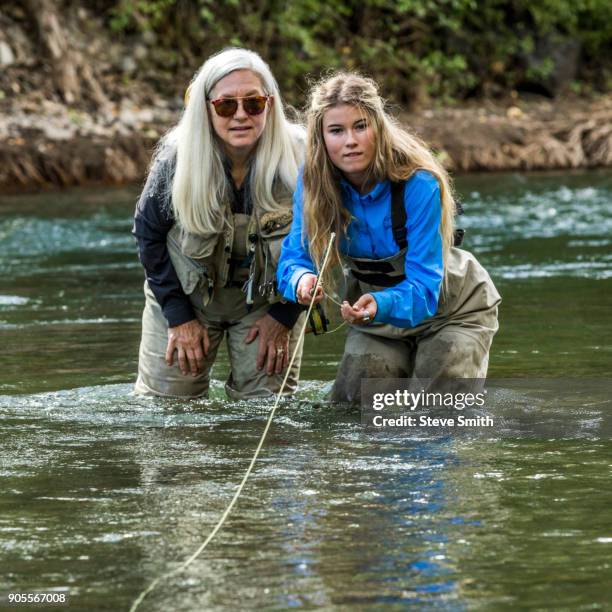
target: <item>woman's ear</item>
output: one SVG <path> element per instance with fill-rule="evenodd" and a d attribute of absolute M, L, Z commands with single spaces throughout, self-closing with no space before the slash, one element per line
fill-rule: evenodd
<path fill-rule="evenodd" d="M 274 96 L 272 95 L 271 94 L 268 98 L 269 104 L 269 108 L 272 109 L 274 104 Z"/>

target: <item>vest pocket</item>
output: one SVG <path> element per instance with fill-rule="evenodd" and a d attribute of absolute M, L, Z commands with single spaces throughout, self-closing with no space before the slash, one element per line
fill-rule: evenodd
<path fill-rule="evenodd" d="M 206 267 L 195 262 L 184 253 L 174 235 L 173 229 L 168 235 L 167 242 L 168 249 L 171 260 L 185 294 L 190 295 L 195 291 L 200 281 L 204 287 L 208 284 L 205 280 L 208 276 Z"/>
<path fill-rule="evenodd" d="M 202 259 L 212 255 L 216 245 L 218 236 L 215 232 L 207 235 L 194 234 L 183 230 L 179 230 L 177 238 L 177 242 L 180 246 L 180 250 L 188 257 L 196 259 Z"/>

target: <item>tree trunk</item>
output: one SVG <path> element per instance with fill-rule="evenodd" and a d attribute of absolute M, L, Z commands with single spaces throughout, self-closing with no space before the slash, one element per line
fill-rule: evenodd
<path fill-rule="evenodd" d="M 61 26 L 57 8 L 53 0 L 26 0 L 28 11 L 37 25 L 40 38 L 47 52 L 49 53 L 53 69 L 55 85 L 58 91 L 66 103 L 71 104 L 81 100 L 81 90 L 75 65 L 69 49 L 68 39 Z"/>
<path fill-rule="evenodd" d="M 90 66 L 85 62 L 81 53 L 71 47 L 69 41 L 72 35 L 62 27 L 60 12 L 54 0 L 26 0 L 26 6 L 32 20 L 36 23 L 41 41 L 49 57 L 52 68 L 55 88 L 67 104 L 74 104 L 82 101 L 87 96 L 98 107 L 105 105 L 108 101 Z"/>

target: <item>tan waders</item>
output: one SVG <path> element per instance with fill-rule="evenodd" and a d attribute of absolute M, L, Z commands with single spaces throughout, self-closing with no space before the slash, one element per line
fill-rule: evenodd
<path fill-rule="evenodd" d="M 196 310 L 197 319 L 208 328 L 210 345 L 203 372 L 194 377 L 190 374 L 182 375 L 176 359 L 173 366 L 168 366 L 164 360 L 168 339 L 168 325 L 159 305 L 145 282 L 146 303 L 143 318 L 143 330 L 139 356 L 139 372 L 135 390 L 139 394 L 188 397 L 207 396 L 211 369 L 224 335 L 226 339 L 231 370 L 225 388 L 229 398 L 236 400 L 267 396 L 275 393 L 279 390 L 284 374 L 268 376 L 265 370 L 258 370 L 256 365 L 259 337 L 249 344 L 245 344 L 244 340 L 251 326 L 268 311 L 269 305 L 265 300 L 256 303 L 251 311 L 247 311 L 244 294 L 239 287 L 217 290 L 213 299 L 203 310 Z M 290 342 L 290 352 L 298 350 L 299 354 L 295 361 L 285 389 L 288 394 L 296 391 L 301 360 L 302 345 L 296 346 L 296 335 Z M 303 313 L 296 324 L 296 330 L 303 322 Z"/>
<path fill-rule="evenodd" d="M 145 281 L 145 306 L 142 325 L 142 337 L 139 355 L 139 369 L 135 392 L 149 395 L 191 397 L 206 396 L 209 388 L 211 369 L 223 338 L 226 338 L 231 371 L 225 386 L 229 398 L 236 400 L 269 396 L 279 391 L 285 373 L 268 376 L 265 369 L 257 370 L 258 337 L 248 345 L 243 341 L 254 323 L 266 314 L 270 306 L 268 280 L 273 278 L 273 272 L 264 271 L 265 280 L 252 288 L 252 305 L 248 305 L 244 290 L 250 277 L 253 286 L 253 257 L 249 257 L 249 245 L 256 243 L 248 237 L 251 219 L 248 215 L 232 214 L 231 254 L 227 286 L 215 287 L 213 292 L 208 291 L 210 277 L 201 278 L 193 259 L 186 256 L 175 241 L 178 232 L 171 232 L 168 244 L 173 263 L 184 289 L 188 293 L 198 320 L 207 327 L 210 344 L 203 371 L 196 376 L 181 374 L 175 353 L 174 366 L 168 366 L 164 360 L 168 341 L 168 324 L 151 290 Z M 284 391 L 288 395 L 297 389 L 303 344 L 297 345 L 297 332 L 290 338 L 290 353 L 298 352 Z M 299 331 L 305 316 L 304 312 L 297 321 L 295 329 Z"/>
<path fill-rule="evenodd" d="M 487 272 L 469 252 L 453 247 L 449 251 L 446 269 L 446 287 L 442 290 L 436 314 L 414 328 L 401 328 L 386 324 L 373 323 L 365 326 L 351 326 L 348 332 L 344 353 L 331 394 L 331 401 L 356 403 L 360 402 L 361 382 L 362 378 L 408 378 L 431 379 L 433 384 L 444 379 L 465 378 L 486 378 L 491 341 L 498 328 L 497 313 L 500 297 Z M 345 263 L 350 268 L 347 298 L 352 304 L 359 296 L 399 283 L 403 277 L 405 248 L 397 254 L 385 260 L 372 260 L 345 257 Z M 387 274 L 381 274 L 381 261 L 389 264 Z M 373 263 L 368 274 L 368 265 Z"/>

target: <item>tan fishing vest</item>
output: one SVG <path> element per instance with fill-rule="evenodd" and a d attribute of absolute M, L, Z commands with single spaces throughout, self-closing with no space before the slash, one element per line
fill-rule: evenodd
<path fill-rule="evenodd" d="M 417 326 L 410 328 L 401 328 L 388 324 L 378 323 L 374 320 L 371 324 L 355 326 L 359 331 L 390 338 L 400 338 L 435 332 L 450 323 L 466 326 L 481 325 L 483 316 L 489 316 L 491 310 L 502 300 L 487 272 L 472 254 L 456 247 L 451 247 L 446 262 L 445 277 L 435 315 L 426 319 Z M 406 247 L 389 258 L 375 260 L 371 259 L 342 256 L 347 273 L 346 298 L 352 303 L 365 293 L 371 293 L 395 285 L 405 278 L 405 261 Z"/>
<path fill-rule="evenodd" d="M 242 285 L 247 303 L 251 303 L 256 295 L 265 297 L 271 302 L 279 301 L 280 297 L 276 290 L 275 276 L 283 239 L 289 232 L 292 220 L 292 193 L 281 185 L 274 188 L 274 196 L 280 212 L 248 215 L 232 213 L 228 202 L 224 209 L 224 229 L 219 233 L 204 235 L 187 232 L 176 223 L 171 229 L 167 238 L 167 244 L 172 263 L 176 271 L 184 292 L 189 296 L 196 307 L 201 308 L 211 300 L 215 292 L 225 287 Z"/>

